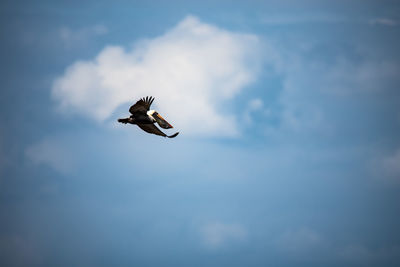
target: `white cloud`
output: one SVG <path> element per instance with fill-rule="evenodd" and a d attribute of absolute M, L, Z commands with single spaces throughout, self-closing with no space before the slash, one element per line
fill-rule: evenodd
<path fill-rule="evenodd" d="M 201 229 L 203 240 L 206 246 L 210 248 L 218 248 L 222 246 L 226 245 L 227 242 L 237 241 L 241 241 L 245 239 L 247 235 L 247 231 L 242 225 L 238 224 L 229 224 L 217 222 L 207 224 Z"/>
<path fill-rule="evenodd" d="M 88 61 L 78 61 L 68 67 L 63 76 L 58 78 L 54 83 L 52 90 L 52 95 L 63 111 L 79 113 L 100 121 L 107 120 L 119 105 L 125 104 L 127 112 L 129 105 L 139 98 L 149 95 L 155 96 L 155 106 L 161 114 L 177 128 L 186 134 L 225 136 L 233 136 L 237 134 L 236 119 L 228 110 L 224 110 L 225 104 L 242 90 L 247 85 L 255 79 L 261 62 L 258 37 L 248 34 L 234 33 L 202 22 L 192 16 L 188 16 L 176 26 L 163 35 L 156 38 L 137 42 L 135 46 L 128 49 L 118 46 L 109 46 L 104 48 L 95 59 Z M 122 116 L 127 114 L 118 114 Z"/>
<path fill-rule="evenodd" d="M 36 165 L 40 165 L 42 164 L 47 165 L 59 172 L 64 173 L 68 173 L 73 167 L 73 158 L 72 154 L 59 140 L 53 139 L 46 139 L 30 146 L 25 150 L 25 155 L 30 161 Z"/>

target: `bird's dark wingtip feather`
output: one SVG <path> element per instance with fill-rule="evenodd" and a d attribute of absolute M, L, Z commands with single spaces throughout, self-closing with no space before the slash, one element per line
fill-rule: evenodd
<path fill-rule="evenodd" d="M 149 108 L 153 102 L 155 98 L 151 96 L 147 96 L 142 98 L 141 99 L 144 103 L 148 105 Z"/>
<path fill-rule="evenodd" d="M 180 132 L 177 132 L 174 134 L 166 137 L 171 138 L 172 138 L 176 137 L 179 133 Z"/>

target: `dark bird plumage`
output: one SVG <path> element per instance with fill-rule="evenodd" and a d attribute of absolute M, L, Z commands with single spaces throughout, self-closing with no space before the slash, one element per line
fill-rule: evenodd
<path fill-rule="evenodd" d="M 134 104 L 130 107 L 129 111 L 132 115 L 128 118 L 118 119 L 118 122 L 126 124 L 128 123 L 137 125 L 143 130 L 148 133 L 159 135 L 164 137 L 173 138 L 177 136 L 179 132 L 169 136 L 162 132 L 154 123 L 156 122 L 161 127 L 165 129 L 173 128 L 159 113 L 154 110 L 150 110 L 150 107 L 154 100 L 154 97 L 150 97 L 146 97 L 141 99 Z"/>
<path fill-rule="evenodd" d="M 149 112 L 150 107 L 154 100 L 154 98 L 150 96 L 151 97 L 146 96 L 148 97 L 143 98 L 138 101 L 133 105 L 130 107 L 129 112 L 133 115 L 137 115 L 146 114 L 148 110 Z"/>

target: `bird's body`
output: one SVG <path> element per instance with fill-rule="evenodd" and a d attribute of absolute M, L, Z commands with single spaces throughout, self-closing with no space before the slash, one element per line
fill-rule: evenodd
<path fill-rule="evenodd" d="M 165 129 L 174 128 L 159 114 L 154 110 L 150 110 L 150 107 L 155 98 L 152 97 L 147 97 L 141 99 L 134 104 L 130 107 L 129 111 L 132 115 L 128 118 L 118 119 L 118 122 L 126 124 L 128 123 L 137 125 L 143 130 L 149 133 L 159 135 L 165 137 L 172 138 L 177 136 L 180 133 L 178 132 L 170 136 L 169 136 L 164 133 L 159 129 L 157 127 L 154 123 L 157 123 L 161 127 Z"/>

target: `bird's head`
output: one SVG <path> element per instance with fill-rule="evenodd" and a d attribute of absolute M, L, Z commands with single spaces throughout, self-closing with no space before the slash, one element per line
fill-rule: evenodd
<path fill-rule="evenodd" d="M 150 116 L 156 121 L 159 126 L 165 129 L 173 128 L 173 126 L 168 123 L 157 111 L 153 110 L 150 110 L 146 113 Z"/>

